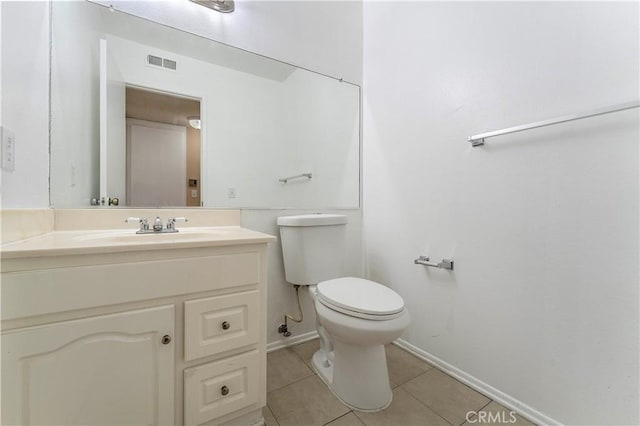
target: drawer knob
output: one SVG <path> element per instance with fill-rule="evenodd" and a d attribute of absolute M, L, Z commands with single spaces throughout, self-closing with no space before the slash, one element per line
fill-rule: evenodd
<path fill-rule="evenodd" d="M 171 341 L 172 340 L 170 335 L 164 335 L 161 340 L 162 344 L 166 345 L 170 343 Z"/>
<path fill-rule="evenodd" d="M 229 394 L 229 390 L 228 386 L 225 385 L 221 387 L 221 393 L 224 397 L 225 396 Z"/>
<path fill-rule="evenodd" d="M 230 327 L 230 323 L 226 321 L 223 321 L 221 325 L 222 329 L 224 330 L 228 330 Z"/>

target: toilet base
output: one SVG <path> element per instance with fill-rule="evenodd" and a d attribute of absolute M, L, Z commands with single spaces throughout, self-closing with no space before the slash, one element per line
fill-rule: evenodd
<path fill-rule="evenodd" d="M 392 400 L 393 394 L 389 382 L 384 345 L 379 345 L 367 347 L 351 345 L 338 341 L 334 341 L 334 350 L 329 356 L 321 350 L 317 351 L 313 357 L 312 364 L 314 369 L 336 397 L 344 404 L 352 409 L 364 412 L 375 412 L 380 411 L 388 407 Z"/>

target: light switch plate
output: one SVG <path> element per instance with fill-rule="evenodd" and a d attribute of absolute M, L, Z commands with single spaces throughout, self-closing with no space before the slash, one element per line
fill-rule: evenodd
<path fill-rule="evenodd" d="M 14 132 L 4 127 L 0 127 L 0 131 L 2 134 L 2 144 L 1 148 L 2 162 L 2 169 L 8 171 L 15 171 L 15 136 Z"/>

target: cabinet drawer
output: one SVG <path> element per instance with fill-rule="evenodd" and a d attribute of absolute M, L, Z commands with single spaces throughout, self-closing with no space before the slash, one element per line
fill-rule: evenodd
<path fill-rule="evenodd" d="M 257 350 L 253 351 L 236 356 L 184 370 L 184 420 L 186 425 L 197 425 L 259 402 L 259 354 Z"/>
<path fill-rule="evenodd" d="M 189 301 L 185 302 L 185 362 L 195 359 L 219 353 L 236 348 L 257 343 L 259 334 L 259 295 L 257 290 Z"/>

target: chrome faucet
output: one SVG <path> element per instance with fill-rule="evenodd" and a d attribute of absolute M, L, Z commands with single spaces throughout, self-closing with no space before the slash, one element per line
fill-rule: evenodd
<path fill-rule="evenodd" d="M 152 230 L 149 226 L 148 219 L 144 218 L 130 217 L 125 220 L 126 223 L 139 223 L 140 227 L 136 234 L 162 233 L 172 233 L 179 232 L 175 227 L 176 221 L 181 221 L 186 222 L 189 220 L 185 217 L 168 218 L 166 228 L 163 228 L 162 219 L 159 216 L 154 219 Z"/>

